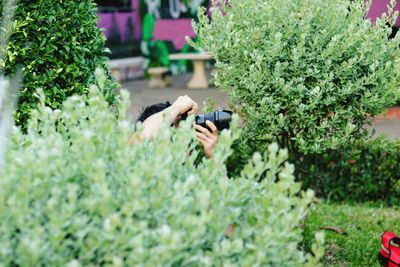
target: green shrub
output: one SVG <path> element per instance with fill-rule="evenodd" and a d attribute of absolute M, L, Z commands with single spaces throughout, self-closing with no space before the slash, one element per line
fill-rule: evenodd
<path fill-rule="evenodd" d="M 317 241 L 313 248 L 316 257 L 303 253 L 299 248 L 302 238 L 302 229 L 298 226 L 304 217 L 313 195 L 312 191 L 300 192 L 300 185 L 294 181 L 293 165 L 286 163 L 287 151 L 278 149 L 277 145 L 270 145 L 264 161 L 260 154 L 255 154 L 252 161 L 243 169 L 241 177 L 237 179 L 228 179 L 224 161 L 230 153 L 230 145 L 237 134 L 237 130 L 221 132 L 219 145 L 212 159 L 194 164 L 197 157 L 195 138 L 192 126 L 193 118 L 184 123 L 177 129 L 170 129 L 167 125 L 154 140 L 127 145 L 131 129 L 129 122 L 123 116 L 126 112 L 128 95 L 125 91 L 118 109 L 121 115 L 117 120 L 109 108 L 97 86 L 90 86 L 89 96 L 71 96 L 64 104 L 61 110 L 54 110 L 46 106 L 44 95 L 40 93 L 40 107 L 33 111 L 26 135 L 16 128 L 11 135 L 5 168 L 0 170 L 0 251 L 1 265 L 38 266 L 189 266 L 291 266 L 296 265 L 315 266 L 322 253 L 320 243 L 322 236 L 318 236 Z M 267 176 L 260 182 L 256 182 L 264 172 Z"/>
<path fill-rule="evenodd" d="M 355 202 L 373 200 L 392 205 L 398 205 L 400 202 L 400 170 L 399 166 L 400 158 L 400 140 L 393 141 L 379 138 L 365 142 L 360 142 L 353 146 L 345 146 L 338 150 L 328 151 L 321 155 L 308 156 L 309 163 L 304 165 L 302 181 L 304 186 L 313 188 L 317 194 L 336 201 L 349 200 Z"/>
<path fill-rule="evenodd" d="M 296 164 L 296 176 L 324 196 L 339 200 L 372 200 L 385 198 L 388 203 L 398 198 L 398 189 L 387 187 L 398 183 L 397 145 L 389 142 L 371 141 L 365 126 L 371 123 L 371 118 L 398 101 L 400 80 L 399 57 L 400 35 L 389 40 L 392 22 L 396 16 L 384 17 L 372 26 L 370 21 L 364 19 L 365 11 L 364 1 L 352 1 L 344 0 L 332 1 L 318 0 L 288 1 L 284 0 L 268 1 L 251 0 L 247 1 L 231 0 L 229 6 L 223 5 L 213 9 L 211 23 L 206 16 L 202 16 L 196 30 L 202 42 L 202 47 L 213 53 L 217 63 L 216 85 L 227 91 L 234 102 L 239 103 L 245 126 L 242 137 L 235 144 L 236 153 L 228 160 L 231 171 L 236 173 L 255 151 L 264 151 L 272 140 L 289 150 L 290 160 Z M 347 162 L 356 157 L 356 164 L 350 167 Z M 390 148 L 389 156 L 385 157 L 384 150 Z M 334 165 L 327 164 L 333 158 Z"/>
<path fill-rule="evenodd" d="M 213 53 L 217 63 L 217 71 L 214 84 L 227 91 L 232 100 L 240 103 L 241 111 L 246 123 L 246 129 L 239 145 L 242 156 L 238 155 L 239 162 L 243 156 L 248 158 L 254 151 L 263 151 L 271 141 L 277 141 L 280 146 L 288 149 L 293 161 L 299 163 L 304 153 L 321 152 L 367 137 L 368 134 L 364 126 L 370 123 L 371 117 L 382 112 L 387 107 L 395 103 L 399 97 L 400 71 L 400 56 L 399 52 L 400 36 L 388 40 L 391 30 L 388 18 L 384 17 L 373 26 L 370 21 L 364 19 L 365 13 L 364 1 L 355 1 L 341 0 L 336 1 L 316 0 L 292 1 L 283 0 L 269 1 L 250 0 L 246 1 L 233 0 L 226 6 L 214 7 L 211 20 L 200 11 L 200 22 L 196 27 L 203 48 Z"/>
<path fill-rule="evenodd" d="M 97 28 L 97 17 L 95 13 L 96 7 L 92 0 L 72 1 L 63 1 L 41 0 L 37 1 L 21 0 L 16 0 L 18 6 L 16 12 L 16 21 L 14 25 L 14 30 L 7 48 L 7 55 L 5 59 L 0 59 L 0 69 L 7 74 L 13 74 L 17 68 L 22 67 L 24 80 L 19 99 L 19 105 L 15 117 L 16 123 L 23 126 L 30 115 L 30 110 L 36 106 L 37 100 L 33 95 L 38 88 L 42 88 L 46 97 L 45 103 L 53 108 L 59 108 L 68 95 L 87 93 L 87 88 L 90 83 L 94 83 L 95 79 L 93 74 L 96 67 L 106 67 L 107 58 L 105 56 L 105 38 L 101 30 Z M 115 84 L 108 77 L 105 92 L 109 101 L 113 102 L 113 91 Z M 0 0 L 0 7 L 7 1 Z"/>

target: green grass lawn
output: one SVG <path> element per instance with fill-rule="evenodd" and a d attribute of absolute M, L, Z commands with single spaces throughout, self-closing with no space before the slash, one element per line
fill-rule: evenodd
<path fill-rule="evenodd" d="M 400 208 L 381 208 L 373 207 L 363 204 L 358 205 L 336 204 L 318 204 L 308 216 L 305 228 L 305 247 L 309 248 L 310 242 L 313 238 L 315 232 L 320 231 L 321 227 L 326 226 L 333 226 L 338 227 L 344 230 L 346 234 L 339 234 L 333 231 L 327 230 L 322 230 L 326 233 L 324 266 L 381 266 L 377 256 L 379 251 L 381 234 L 388 229 L 400 235 Z"/>

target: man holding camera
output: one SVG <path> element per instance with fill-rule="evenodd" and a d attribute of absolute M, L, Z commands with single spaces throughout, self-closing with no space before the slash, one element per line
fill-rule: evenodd
<path fill-rule="evenodd" d="M 172 105 L 169 102 L 156 104 L 145 108 L 144 110 L 137 120 L 137 122 L 142 122 L 143 130 L 140 136 L 138 137 L 134 134 L 130 139 L 129 143 L 133 143 L 138 138 L 141 140 L 150 138 L 158 133 L 163 125 L 164 116 L 170 124 L 176 127 L 179 125 L 179 121 L 189 115 L 195 115 L 198 111 L 198 105 L 188 95 L 178 97 Z M 196 131 L 196 137 L 198 141 L 202 143 L 206 158 L 211 158 L 213 152 L 218 143 L 218 130 L 214 123 L 207 119 L 204 126 L 197 124 L 194 127 Z"/>

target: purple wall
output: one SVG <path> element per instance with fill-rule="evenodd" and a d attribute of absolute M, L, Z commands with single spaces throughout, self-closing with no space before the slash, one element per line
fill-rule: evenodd
<path fill-rule="evenodd" d="M 105 13 L 98 13 L 99 20 L 97 25 L 105 30 L 105 35 L 107 38 L 116 33 L 111 32 L 112 28 L 116 26 L 118 29 L 121 40 L 121 42 L 125 42 L 131 38 L 129 31 L 128 22 L 129 24 L 129 17 L 131 20 L 131 26 L 134 30 L 134 39 L 140 39 L 141 35 L 141 21 L 139 11 L 139 0 L 131 0 L 131 6 L 133 10 L 132 12 Z M 113 25 L 114 22 L 117 25 Z"/>
<path fill-rule="evenodd" d="M 390 4 L 390 0 L 373 0 L 372 3 L 372 5 L 368 13 L 368 17 L 371 18 L 372 22 L 374 23 L 378 17 L 379 17 L 388 10 L 387 6 Z M 395 6 L 395 10 L 400 11 L 400 1 L 397 1 L 396 5 Z M 396 24 L 396 26 L 400 26 L 400 15 L 397 19 Z"/>
<path fill-rule="evenodd" d="M 99 19 L 98 23 L 99 27 L 105 29 L 105 33 L 106 37 L 111 37 L 109 36 L 116 33 L 111 32 L 113 26 L 118 28 L 119 33 L 122 43 L 132 38 L 131 37 L 127 26 L 128 24 L 128 19 L 131 18 L 131 26 L 134 30 L 134 38 L 139 40 L 141 36 L 141 21 L 139 11 L 139 0 L 131 0 L 131 4 L 133 11 L 131 12 L 105 13 L 98 13 Z M 372 0 L 372 5 L 369 11 L 367 16 L 371 19 L 374 24 L 375 20 L 387 11 L 387 5 L 390 4 L 390 0 Z M 394 9 L 400 11 L 400 0 L 398 1 Z M 397 19 L 396 25 L 400 27 L 400 15 Z M 114 22 L 117 25 L 113 25 Z"/>

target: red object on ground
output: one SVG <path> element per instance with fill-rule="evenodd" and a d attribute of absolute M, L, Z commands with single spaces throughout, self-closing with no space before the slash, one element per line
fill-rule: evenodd
<path fill-rule="evenodd" d="M 400 267 L 400 237 L 398 237 L 395 233 L 391 232 L 387 232 L 383 233 L 381 238 L 382 240 L 381 248 L 379 252 L 379 255 L 383 266 L 388 267 Z"/>
<path fill-rule="evenodd" d="M 387 113 L 386 117 L 391 118 L 400 118 L 400 107 L 392 107 L 394 108 L 390 108 L 387 112 Z"/>
<path fill-rule="evenodd" d="M 177 50 L 181 50 L 186 43 L 185 36 L 188 36 L 192 38 L 196 36 L 192 28 L 192 19 L 163 19 L 155 21 L 156 23 L 153 34 L 153 40 L 158 40 L 171 41 L 174 45 Z"/>
<path fill-rule="evenodd" d="M 393 107 L 388 109 L 382 114 L 378 115 L 373 119 L 376 121 L 381 121 L 385 119 L 396 119 L 396 120 L 400 119 L 400 107 Z"/>

